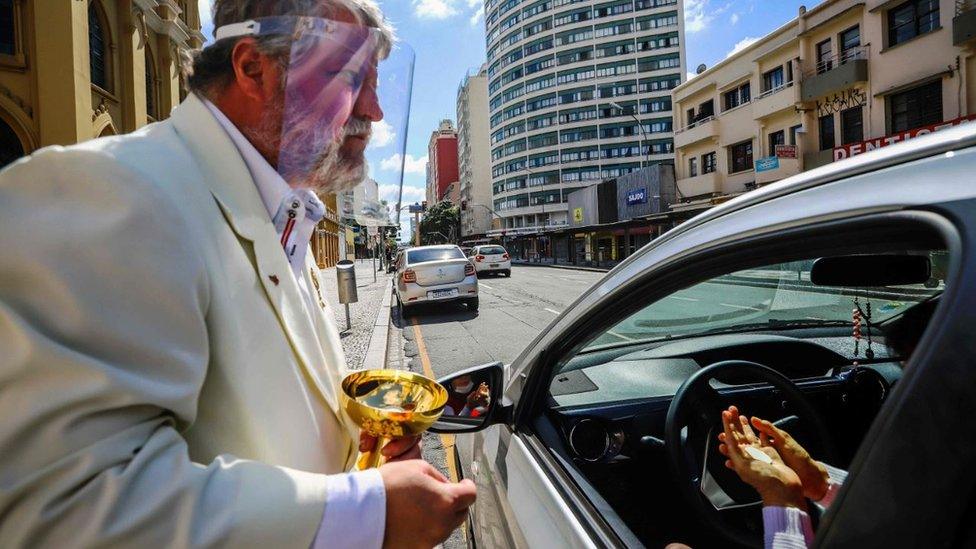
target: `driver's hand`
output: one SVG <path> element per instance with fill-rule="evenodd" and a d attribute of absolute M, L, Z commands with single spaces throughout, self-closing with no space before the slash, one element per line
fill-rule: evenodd
<path fill-rule="evenodd" d="M 819 501 L 826 495 L 829 485 L 829 475 L 823 464 L 813 459 L 807 451 L 788 433 L 768 421 L 752 416 L 751 423 L 760 434 L 765 436 L 768 442 L 779 454 L 786 465 L 796 472 L 802 482 L 804 496 L 814 501 Z"/>
<path fill-rule="evenodd" d="M 803 496 L 803 487 L 798 474 L 785 464 L 778 453 L 768 442 L 768 437 L 762 433 L 757 437 L 745 416 L 740 416 L 736 407 L 732 406 L 722 413 L 724 432 L 719 434 L 719 451 L 728 458 L 724 465 L 736 472 L 742 480 L 757 490 L 766 506 L 794 507 L 805 510 L 806 505 Z M 770 459 L 760 459 L 764 455 Z"/>

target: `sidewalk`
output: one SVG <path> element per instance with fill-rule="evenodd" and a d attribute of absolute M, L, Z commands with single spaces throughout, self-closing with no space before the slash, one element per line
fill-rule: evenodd
<path fill-rule="evenodd" d="M 391 276 L 384 271 L 376 272 L 376 282 L 374 282 L 372 260 L 356 260 L 355 265 L 357 286 L 358 302 L 350 305 L 351 330 L 346 330 L 345 306 L 339 303 L 337 291 L 336 268 L 322 269 L 324 297 L 334 312 L 336 321 L 342 340 L 342 346 L 349 369 L 372 368 L 383 368 L 386 357 L 387 333 L 389 326 L 389 311 L 391 292 Z"/>
<path fill-rule="evenodd" d="M 605 273 L 609 272 L 609 268 L 590 267 L 573 265 L 574 264 L 554 264 L 550 262 L 540 261 L 542 262 L 535 262 L 520 260 L 512 260 L 512 265 L 535 267 L 546 267 L 560 269 L 584 271 Z"/>

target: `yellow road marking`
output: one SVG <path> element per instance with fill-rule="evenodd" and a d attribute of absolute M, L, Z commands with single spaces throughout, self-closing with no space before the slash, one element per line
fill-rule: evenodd
<path fill-rule="evenodd" d="M 430 360 L 423 337 L 421 330 L 416 318 L 414 316 L 411 320 L 419 355 L 424 373 L 429 379 L 436 379 L 432 369 Z M 446 453 L 446 460 L 451 482 L 458 482 L 460 478 L 456 469 L 455 444 L 455 436 L 441 433 L 440 437 Z"/>

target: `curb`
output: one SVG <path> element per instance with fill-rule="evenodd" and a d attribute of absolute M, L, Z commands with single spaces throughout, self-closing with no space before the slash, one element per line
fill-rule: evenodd
<path fill-rule="evenodd" d="M 388 341 L 391 319 L 390 310 L 392 298 L 392 291 L 385 291 L 375 320 L 373 325 L 373 329 L 365 356 L 362 363 L 362 369 L 382 369 L 386 368 Z"/>

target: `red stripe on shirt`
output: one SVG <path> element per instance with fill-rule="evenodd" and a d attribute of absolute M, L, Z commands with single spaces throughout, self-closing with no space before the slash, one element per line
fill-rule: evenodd
<path fill-rule="evenodd" d="M 286 245 L 289 237 L 295 225 L 295 219 L 292 218 L 288 220 L 282 234 L 281 241 L 282 246 Z"/>

